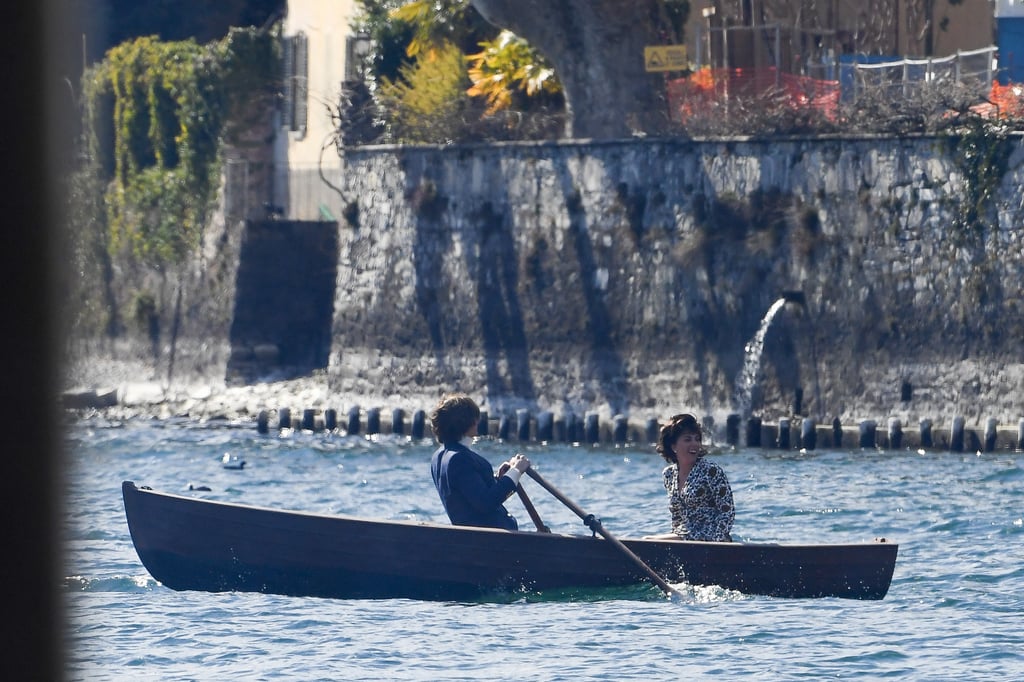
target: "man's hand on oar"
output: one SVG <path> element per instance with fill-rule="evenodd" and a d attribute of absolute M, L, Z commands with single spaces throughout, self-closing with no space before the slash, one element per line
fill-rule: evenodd
<path fill-rule="evenodd" d="M 542 520 L 521 484 L 517 484 L 516 492 L 528 514 L 539 532 L 546 533 L 550 533 L 551 531 Z M 497 477 L 499 478 L 505 474 L 512 466 L 512 462 L 517 462 L 521 461 L 527 463 L 526 471 L 528 469 L 529 460 L 519 452 L 511 460 L 503 463 L 499 466 Z"/>

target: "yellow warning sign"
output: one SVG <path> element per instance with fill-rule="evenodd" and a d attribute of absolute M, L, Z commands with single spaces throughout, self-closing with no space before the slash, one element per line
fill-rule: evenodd
<path fill-rule="evenodd" d="M 649 72 L 670 71 L 686 70 L 688 67 L 686 45 L 662 45 L 660 46 L 646 46 L 644 50 L 645 70 Z"/>

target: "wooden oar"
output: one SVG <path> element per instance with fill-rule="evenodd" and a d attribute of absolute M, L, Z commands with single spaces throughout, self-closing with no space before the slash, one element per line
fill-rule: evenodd
<path fill-rule="evenodd" d="M 550 530 L 544 523 L 536 510 L 527 494 L 521 485 L 517 485 L 516 491 L 523 505 L 539 532 L 544 533 L 550 533 Z"/>
<path fill-rule="evenodd" d="M 682 596 L 665 580 L 619 540 L 603 527 L 599 519 L 583 510 L 542 477 L 532 467 L 527 469 L 526 473 L 566 506 L 580 517 L 589 528 L 600 534 L 611 543 L 646 573 L 651 580 L 668 595 L 674 597 Z"/>

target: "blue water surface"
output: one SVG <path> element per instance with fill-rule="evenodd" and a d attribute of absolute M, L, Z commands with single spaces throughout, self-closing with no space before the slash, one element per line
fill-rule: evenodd
<path fill-rule="evenodd" d="M 329 600 L 256 594 L 175 592 L 152 580 L 133 551 L 119 489 L 122 479 L 180 494 L 204 485 L 203 497 L 272 507 L 383 518 L 447 522 L 428 473 L 433 443 L 392 436 L 367 437 L 293 432 L 260 436 L 252 423 L 131 420 L 117 423 L 96 418 L 78 420 L 67 428 L 68 461 L 64 515 L 68 678 L 75 680 L 642 680 L 680 679 L 819 680 L 823 679 L 1024 680 L 1024 455 L 1019 453 L 715 450 L 711 456 L 729 473 L 737 508 L 733 539 L 759 542 L 828 543 L 861 542 L 883 537 L 901 546 L 892 586 L 884 601 L 790 600 L 745 595 L 713 587 L 677 586 L 685 598 L 667 601 L 655 587 L 642 587 L 601 594 L 524 596 L 509 603 L 445 603 L 404 600 Z M 518 450 L 526 452 L 543 476 L 620 537 L 668 531 L 669 516 L 660 474 L 664 463 L 647 445 L 610 446 L 530 445 L 482 439 L 475 447 L 496 465 Z M 523 482 L 542 518 L 557 532 L 587 532 L 575 515 L 530 480 Z M 524 529 L 532 525 L 514 497 L 508 505 Z M 223 467 L 224 454 L 246 461 L 240 470 Z"/>

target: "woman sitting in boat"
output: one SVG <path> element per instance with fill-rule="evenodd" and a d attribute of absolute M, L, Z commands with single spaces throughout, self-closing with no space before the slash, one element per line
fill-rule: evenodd
<path fill-rule="evenodd" d="M 509 461 L 502 464 L 496 477 L 489 461 L 460 442 L 463 438 L 475 436 L 480 415 L 479 407 L 466 395 L 449 395 L 442 398 L 430 416 L 430 423 L 434 435 L 440 444 L 431 461 L 431 474 L 443 505 L 452 523 L 456 525 L 489 527 L 518 530 L 517 523 L 502 503 L 516 490 L 521 476 L 530 466 L 530 460 L 518 453 Z"/>
<path fill-rule="evenodd" d="M 653 537 L 660 539 L 678 539 L 723 542 L 731 541 L 731 531 L 735 516 L 735 510 L 731 488 L 724 470 L 717 464 L 706 459 L 707 451 L 702 444 L 702 429 L 695 417 L 689 414 L 674 415 L 660 431 L 657 450 L 669 464 L 663 471 L 663 482 L 668 495 L 672 522 L 672 533 Z"/>

